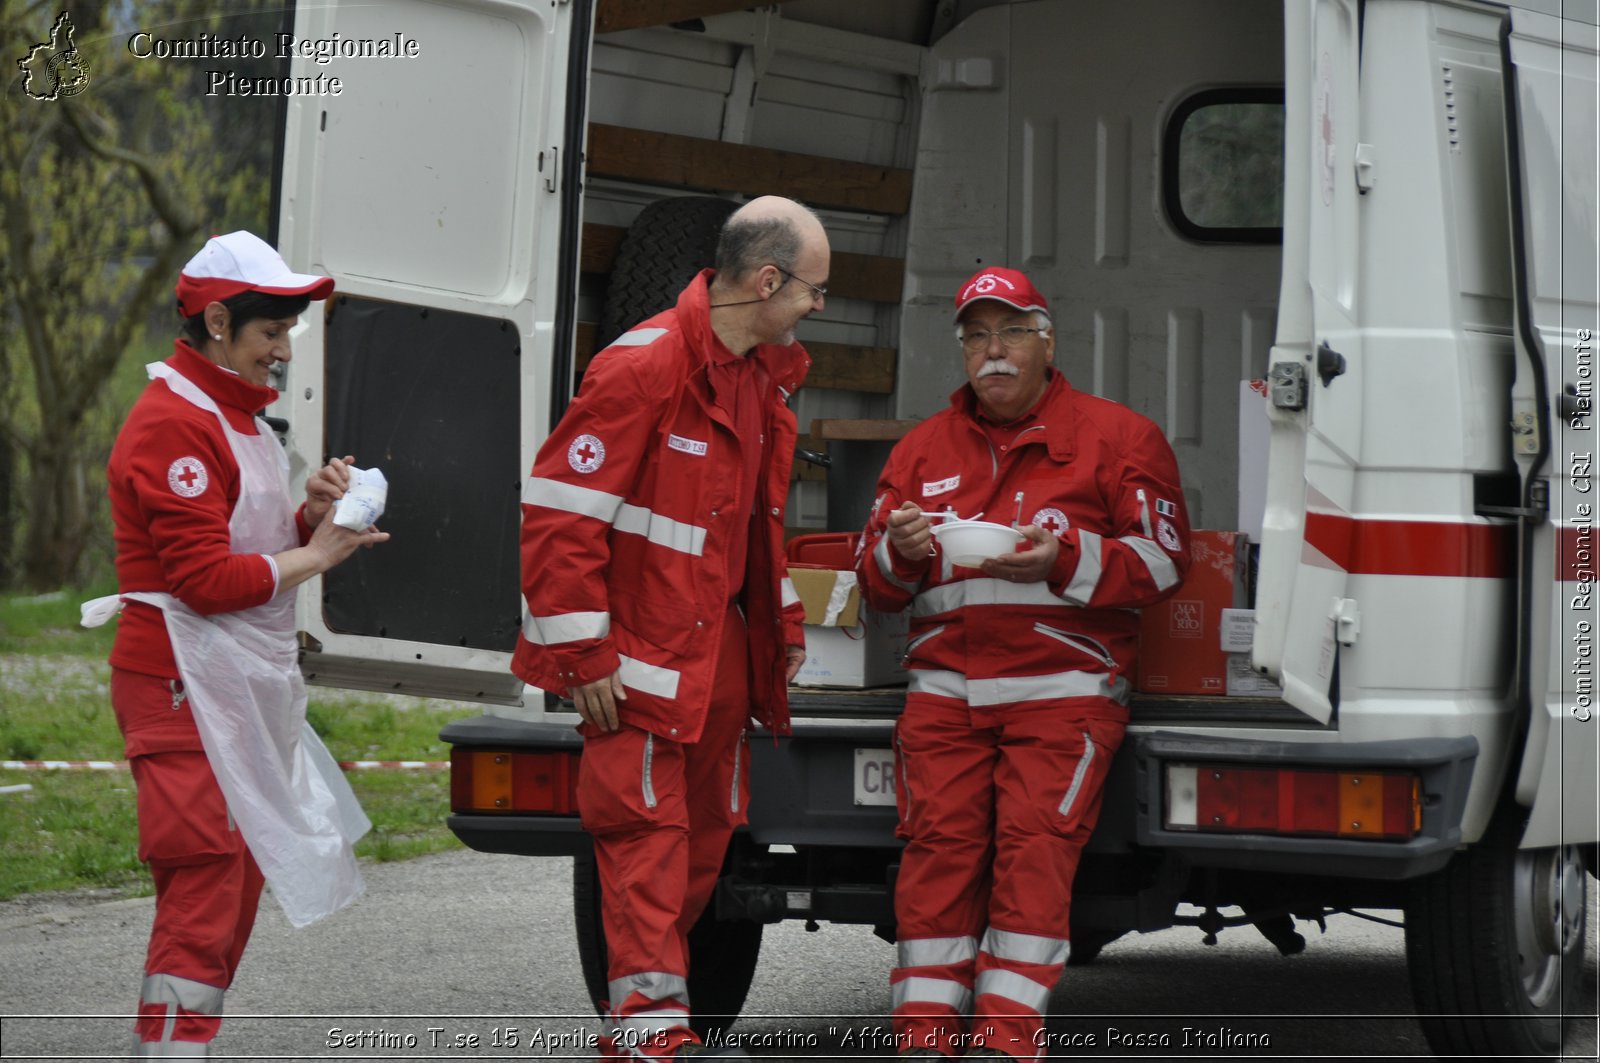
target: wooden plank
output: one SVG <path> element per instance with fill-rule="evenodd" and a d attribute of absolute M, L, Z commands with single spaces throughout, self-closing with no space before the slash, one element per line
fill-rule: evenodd
<path fill-rule="evenodd" d="M 896 257 L 869 255 L 835 251 L 832 255 L 828 287 L 831 295 L 895 304 L 901 301 L 905 267 L 904 260 Z"/>
<path fill-rule="evenodd" d="M 598 0 L 595 16 L 595 33 L 608 33 L 631 29 L 665 25 L 758 6 L 759 0 Z"/>
<path fill-rule="evenodd" d="M 871 441 L 898 441 L 920 422 L 916 420 L 852 419 L 814 419 L 811 428 L 812 435 L 821 440 Z"/>
<path fill-rule="evenodd" d="M 583 372 L 596 353 L 595 348 L 597 325 L 592 322 L 580 321 L 576 324 L 574 346 L 574 366 L 577 371 Z"/>
<path fill-rule="evenodd" d="M 842 344 L 802 341 L 813 362 L 804 387 L 859 391 L 877 394 L 889 394 L 894 391 L 897 350 L 889 347 L 866 347 Z"/>
<path fill-rule="evenodd" d="M 751 195 L 772 194 L 788 196 L 815 206 L 900 215 L 908 212 L 912 183 L 912 171 L 711 140 L 593 123 L 589 127 L 587 171 L 592 175 L 709 191 L 729 191 Z"/>
<path fill-rule="evenodd" d="M 582 227 L 580 259 L 580 271 L 587 274 L 610 274 L 626 229 L 618 226 L 585 223 Z"/>
<path fill-rule="evenodd" d="M 899 303 L 903 288 L 904 262 L 902 258 L 835 251 L 832 255 L 828 285 L 832 295 L 878 302 Z M 588 274 L 608 274 L 613 267 L 615 258 L 626 231 L 623 227 L 586 222 L 582 227 L 581 272 Z"/>

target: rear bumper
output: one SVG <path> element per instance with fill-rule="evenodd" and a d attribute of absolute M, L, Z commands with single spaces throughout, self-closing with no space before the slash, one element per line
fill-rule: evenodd
<path fill-rule="evenodd" d="M 1130 735 L 1117 754 L 1108 779 L 1100 822 L 1085 852 L 1113 859 L 1122 856 L 1160 857 L 1193 867 L 1304 874 L 1310 866 L 1325 876 L 1393 881 L 1425 874 L 1442 867 L 1461 842 L 1461 818 L 1479 746 L 1474 738 L 1450 738 L 1364 743 L 1325 741 L 1275 742 L 1198 736 L 1161 731 Z M 1194 762 L 1407 769 L 1421 775 L 1424 801 L 1421 834 L 1406 842 L 1243 834 L 1212 834 L 1163 827 L 1165 764 Z M 759 733 L 751 739 L 750 820 L 742 832 L 756 846 L 897 850 L 895 807 L 854 803 L 855 750 L 892 748 L 892 719 L 801 719 L 795 720 L 793 734 L 777 739 Z M 467 846 L 481 851 L 541 856 L 565 856 L 588 852 L 591 845 L 576 816 L 467 813 L 450 815 L 446 823 Z M 480 717 L 451 723 L 440 735 L 458 749 L 580 751 L 583 742 L 569 724 Z"/>

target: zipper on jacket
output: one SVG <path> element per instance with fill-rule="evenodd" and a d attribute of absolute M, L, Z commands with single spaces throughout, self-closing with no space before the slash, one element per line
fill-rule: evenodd
<path fill-rule="evenodd" d="M 1084 752 L 1079 761 L 1068 789 L 1058 809 L 1060 815 L 1067 816 L 1072 808 L 1094 759 L 1094 745 L 1088 732 L 1083 732 Z"/>
<path fill-rule="evenodd" d="M 169 689 L 171 693 L 172 702 L 171 707 L 173 711 L 177 711 L 185 698 L 186 694 L 180 679 L 168 680 Z"/>
<path fill-rule="evenodd" d="M 1116 668 L 1116 663 L 1105 646 L 1089 636 L 1076 635 L 1053 628 L 1038 621 L 1034 626 L 1035 631 L 1057 640 L 1099 660 L 1109 668 Z"/>
<path fill-rule="evenodd" d="M 943 632 L 947 625 L 940 625 L 914 638 L 908 643 L 902 658 L 903 661 L 909 660 L 913 652 L 923 644 Z"/>
<path fill-rule="evenodd" d="M 1139 505 L 1142 528 L 1146 538 L 1154 538 L 1149 512 L 1147 496 L 1144 488 L 1136 490 L 1136 497 Z"/>
<path fill-rule="evenodd" d="M 653 759 L 653 743 L 654 735 L 647 733 L 643 750 L 642 779 L 642 795 L 646 808 L 654 809 L 657 805 L 657 800 L 653 785 L 652 769 Z"/>

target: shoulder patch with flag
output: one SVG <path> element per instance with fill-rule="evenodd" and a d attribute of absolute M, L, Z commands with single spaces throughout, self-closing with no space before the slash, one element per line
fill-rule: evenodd
<path fill-rule="evenodd" d="M 1155 504 L 1157 513 L 1163 516 L 1171 517 L 1175 517 L 1177 512 L 1175 503 L 1158 497 Z"/>

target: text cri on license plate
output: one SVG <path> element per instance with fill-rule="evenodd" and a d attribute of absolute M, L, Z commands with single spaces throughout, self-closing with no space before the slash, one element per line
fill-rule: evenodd
<path fill-rule="evenodd" d="M 857 748 L 854 752 L 854 804 L 859 805 L 876 805 L 893 806 L 895 802 L 895 772 L 893 751 L 888 749 Z"/>

